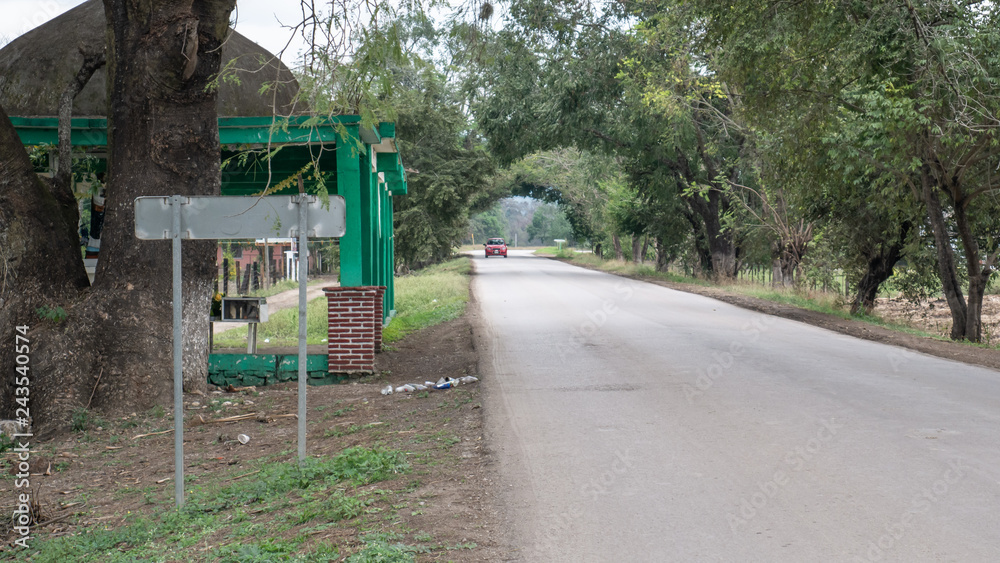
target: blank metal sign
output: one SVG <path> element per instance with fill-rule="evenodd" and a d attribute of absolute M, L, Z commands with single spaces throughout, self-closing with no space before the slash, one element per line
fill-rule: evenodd
<path fill-rule="evenodd" d="M 181 208 L 181 239 L 193 239 L 289 238 L 298 236 L 299 214 L 297 196 L 188 196 L 183 198 Z M 172 237 L 172 214 L 170 197 L 153 196 L 135 198 L 135 233 L 137 238 L 148 240 L 168 239 Z M 317 196 L 306 196 L 308 202 L 308 238 L 341 238 L 346 232 L 345 200 L 342 196 L 331 195 L 328 200 L 330 205 L 325 209 Z"/>

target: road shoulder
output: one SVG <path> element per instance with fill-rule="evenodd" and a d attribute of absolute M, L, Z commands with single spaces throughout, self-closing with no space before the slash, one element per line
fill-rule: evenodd
<path fill-rule="evenodd" d="M 904 333 L 856 320 L 850 320 L 818 312 L 747 296 L 730 293 L 718 288 L 681 283 L 645 276 L 622 276 L 676 290 L 704 296 L 746 309 L 766 314 L 797 321 L 854 337 L 900 347 L 908 350 L 1000 371 L 1000 350 L 993 350 L 975 346 Z M 601 270 L 567 260 L 550 257 L 568 264 L 597 271 Z"/>

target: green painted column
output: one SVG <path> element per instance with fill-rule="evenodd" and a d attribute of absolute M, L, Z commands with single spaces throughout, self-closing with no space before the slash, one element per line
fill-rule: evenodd
<path fill-rule="evenodd" d="M 387 240 L 388 254 L 387 259 L 390 273 L 387 282 L 386 301 L 385 306 L 388 311 L 395 310 L 394 297 L 394 273 L 395 269 L 394 254 L 394 211 L 393 200 L 390 193 L 387 197 L 388 219 L 388 231 L 389 235 Z"/>
<path fill-rule="evenodd" d="M 363 285 L 362 214 L 360 160 L 364 155 L 359 154 L 360 143 L 358 125 L 346 125 L 347 138 L 337 137 L 337 194 L 344 197 L 346 209 L 346 233 L 340 240 L 340 282 L 342 287 L 354 287 Z"/>
<path fill-rule="evenodd" d="M 389 306 L 389 298 L 388 294 L 390 290 L 392 273 L 388 263 L 388 245 L 392 230 L 392 226 L 391 219 L 388 212 L 388 193 L 386 185 L 383 181 L 378 187 L 380 221 L 379 238 L 379 284 L 387 287 L 385 297 L 384 295 L 383 311 L 387 316 L 391 309 Z"/>
<path fill-rule="evenodd" d="M 374 234 L 377 218 L 373 214 L 373 209 L 378 205 L 374 200 L 374 190 L 377 183 L 377 177 L 373 178 L 371 158 L 368 154 L 359 155 L 360 209 L 361 231 L 361 253 L 362 285 L 375 285 L 374 266 Z M 365 147 L 370 151 L 371 147 Z"/>

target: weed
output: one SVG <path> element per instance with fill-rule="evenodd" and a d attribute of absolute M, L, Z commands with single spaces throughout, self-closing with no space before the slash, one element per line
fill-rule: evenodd
<path fill-rule="evenodd" d="M 99 417 L 87 409 L 82 407 L 78 407 L 72 412 L 71 419 L 71 429 L 76 432 L 83 432 L 93 427 L 103 426 L 103 420 Z"/>
<path fill-rule="evenodd" d="M 12 449 L 14 444 L 13 439 L 4 434 L 0 434 L 0 454 L 1 454 Z"/>
<path fill-rule="evenodd" d="M 351 407 L 347 407 L 337 410 L 332 413 L 333 416 L 338 417 L 344 416 L 349 413 L 354 411 L 356 407 L 352 405 Z"/>
<path fill-rule="evenodd" d="M 63 308 L 58 306 L 51 308 L 47 306 L 42 306 L 35 309 L 39 319 L 52 321 L 58 323 L 60 323 L 68 317 L 67 313 Z"/>
<path fill-rule="evenodd" d="M 420 552 L 426 552 L 428 549 L 408 546 L 398 542 L 390 544 L 398 537 L 391 534 L 371 534 L 362 538 L 366 546 L 360 551 L 345 559 L 347 563 L 407 563 L 415 561 L 414 554 Z"/>
<path fill-rule="evenodd" d="M 368 484 L 379 481 L 388 479 L 395 475 L 409 470 L 409 465 L 401 452 L 390 450 L 369 449 L 361 447 L 354 447 L 342 451 L 332 462 L 337 475 L 343 480 L 349 480 L 358 485 Z"/>

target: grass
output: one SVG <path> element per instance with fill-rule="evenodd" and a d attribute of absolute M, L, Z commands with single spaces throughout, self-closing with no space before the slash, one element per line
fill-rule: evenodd
<path fill-rule="evenodd" d="M 440 264 L 434 265 L 405 276 L 397 277 L 395 281 L 395 302 L 396 314 L 383 333 L 383 342 L 392 343 L 415 331 L 460 317 L 464 312 L 469 296 L 469 274 L 472 268 L 469 257 L 460 257 Z M 262 345 L 266 339 L 269 346 L 295 346 L 298 341 L 298 308 L 292 308 L 270 313 L 268 321 L 258 326 L 258 345 Z M 307 344 L 322 344 L 327 337 L 327 301 L 324 295 L 309 302 L 307 310 Z M 246 329 L 241 327 L 216 335 L 214 342 L 215 348 L 238 348 L 246 346 Z"/>
<path fill-rule="evenodd" d="M 270 313 L 268 322 L 258 324 L 258 345 L 262 345 L 266 339 L 269 345 L 276 346 L 295 346 L 298 342 L 298 308 L 294 307 Z M 307 344 L 321 344 L 327 337 L 327 301 L 325 295 L 310 301 L 307 305 Z M 220 334 L 215 337 L 214 342 L 215 347 L 246 347 L 247 329 L 239 327 Z"/>
<path fill-rule="evenodd" d="M 410 275 L 397 278 L 395 282 L 395 295 L 396 315 L 383 332 L 383 342 L 392 343 L 415 331 L 460 317 L 464 312 L 469 296 L 469 274 L 471 270 L 471 263 L 469 257 L 461 257 L 423 269 Z"/>
<path fill-rule="evenodd" d="M 556 246 L 549 247 L 542 247 L 535 250 L 536 254 L 556 256 L 556 257 L 561 258 L 571 259 L 575 257 L 579 254 L 569 247 L 565 247 L 560 248 Z"/>
<path fill-rule="evenodd" d="M 184 508 L 159 511 L 147 516 L 128 515 L 119 526 L 91 525 L 75 535 L 34 541 L 31 549 L 12 552 L 16 560 L 119 562 L 141 560 L 188 560 L 193 548 L 216 544 L 204 554 L 207 560 L 240 562 L 263 561 L 330 561 L 340 557 L 335 545 L 324 543 L 303 546 L 309 538 L 310 525 L 323 526 L 333 522 L 363 518 L 373 501 L 373 491 L 359 487 L 390 479 L 411 469 L 402 452 L 376 448 L 352 447 L 329 459 L 310 458 L 300 467 L 297 461 L 263 463 L 251 478 L 231 477 L 224 481 L 203 485 L 191 485 Z M 356 561 L 413 561 L 409 559 L 376 559 L 361 557 L 366 551 L 411 554 L 418 548 L 373 541 L 349 560 Z"/>

